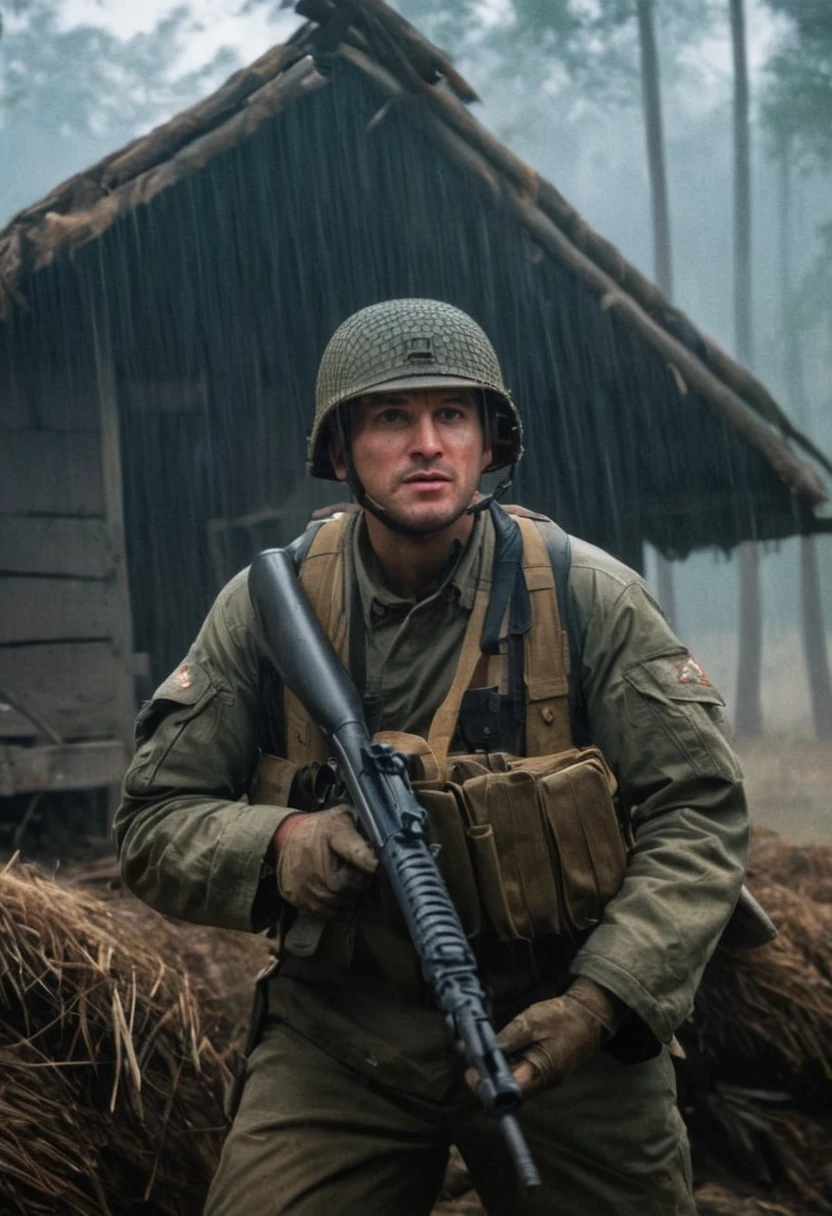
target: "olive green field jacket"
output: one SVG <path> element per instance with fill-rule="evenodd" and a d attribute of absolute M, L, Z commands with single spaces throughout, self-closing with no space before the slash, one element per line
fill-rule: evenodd
<path fill-rule="evenodd" d="M 736 903 L 745 871 L 748 821 L 740 768 L 724 727 L 722 697 L 671 629 L 641 577 L 595 547 L 574 539 L 569 591 L 572 618 L 583 625 L 581 684 L 592 738 L 613 770 L 635 840 L 623 884 L 571 962 L 570 972 L 591 978 L 617 995 L 642 1019 L 659 1041 L 667 1042 L 690 1011 L 701 974 Z M 263 929 L 253 911 L 263 891 L 264 864 L 274 833 L 291 809 L 249 803 L 247 796 L 262 740 L 261 660 L 244 570 L 223 588 L 185 659 L 143 708 L 137 721 L 135 755 L 127 773 L 114 828 L 123 879 L 130 889 L 161 913 L 187 921 L 246 931 Z M 449 629 L 455 620 L 461 646 L 467 599 L 450 576 L 436 594 L 437 611 Z M 453 673 L 443 632 L 441 671 L 434 694 L 438 706 Z M 430 619 L 421 635 L 424 650 L 420 667 L 430 669 Z"/>

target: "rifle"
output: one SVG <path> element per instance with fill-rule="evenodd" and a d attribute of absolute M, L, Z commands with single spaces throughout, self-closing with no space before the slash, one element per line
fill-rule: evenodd
<path fill-rule="evenodd" d="M 402 913 L 425 976 L 454 1041 L 479 1078 L 478 1096 L 484 1108 L 496 1117 L 521 1182 L 526 1187 L 540 1186 L 540 1178 L 514 1112 L 521 1103 L 521 1091 L 498 1045 L 472 951 L 431 850 L 427 815 L 411 791 L 405 757 L 388 745 L 371 740 L 358 691 L 322 629 L 299 585 L 291 555 L 284 549 L 261 552 L 250 568 L 248 584 L 264 651 L 287 687 L 302 701 L 333 750 L 356 820 L 378 855 L 379 863 Z"/>

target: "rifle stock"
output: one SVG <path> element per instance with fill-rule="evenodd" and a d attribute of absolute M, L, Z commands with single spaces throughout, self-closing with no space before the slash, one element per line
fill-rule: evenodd
<path fill-rule="evenodd" d="M 410 789 L 405 758 L 388 746 L 371 741 L 358 692 L 317 620 L 297 580 L 291 556 L 283 549 L 262 552 L 253 562 L 249 575 L 249 592 L 259 627 L 261 645 L 286 686 L 303 702 L 332 749 L 358 821 L 375 850 L 406 923 L 423 970 L 456 1043 L 480 1078 L 479 1097 L 485 1109 L 496 1115 L 520 1179 L 526 1188 L 540 1185 L 540 1179 L 514 1113 L 521 1102 L 521 1092 L 498 1045 L 470 947 L 429 845 L 427 816 Z"/>

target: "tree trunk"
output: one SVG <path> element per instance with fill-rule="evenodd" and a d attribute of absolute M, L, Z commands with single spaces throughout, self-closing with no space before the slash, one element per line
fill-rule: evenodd
<path fill-rule="evenodd" d="M 739 361 L 748 366 L 753 358 L 751 295 L 751 220 L 749 87 L 743 0 L 729 0 L 734 76 L 733 122 L 735 175 L 734 198 L 734 305 L 736 353 Z M 739 643 L 736 706 L 736 730 L 738 735 L 755 736 L 762 732 L 761 676 L 762 672 L 762 612 L 760 578 L 761 549 L 755 541 L 739 547 Z"/>
<path fill-rule="evenodd" d="M 816 538 L 812 536 L 801 536 L 801 580 L 804 652 L 806 660 L 815 730 L 818 739 L 832 739 L 832 686 L 822 605 L 817 557 Z"/>
<path fill-rule="evenodd" d="M 734 305 L 736 354 L 742 363 L 750 365 L 753 358 L 751 294 L 751 198 L 749 88 L 745 31 L 744 0 L 730 0 L 731 32 L 734 70 L 734 93 L 733 112 L 735 179 L 734 200 L 734 241 L 735 263 Z"/>
<path fill-rule="evenodd" d="M 638 0 L 637 7 L 641 68 L 642 98 L 651 193 L 654 243 L 654 267 L 657 284 L 670 300 L 673 294 L 672 275 L 672 255 L 667 180 L 665 162 L 659 64 L 655 33 L 655 0 Z M 677 626 L 677 617 L 672 564 L 661 554 L 657 553 L 657 567 L 658 597 L 671 624 Z"/>
<path fill-rule="evenodd" d="M 762 632 L 762 600 L 760 586 L 760 572 L 761 550 L 758 542 L 741 545 L 738 555 L 739 577 L 739 626 L 735 734 L 739 738 L 757 737 L 762 733 L 763 725 L 761 694 Z"/>
<path fill-rule="evenodd" d="M 785 388 L 802 429 L 807 430 L 807 398 L 804 379 L 798 327 L 793 320 L 791 234 L 792 227 L 791 154 L 790 141 L 785 137 L 778 147 L 777 156 L 780 179 L 779 204 L 779 263 L 781 318 L 781 325 L 783 340 L 783 372 Z"/>
<path fill-rule="evenodd" d="M 654 0 L 638 0 L 637 6 L 641 67 L 642 97 L 651 192 L 654 242 L 654 265 L 657 284 L 670 299 L 673 293 L 670 227 L 661 102 L 659 66 L 655 34 Z"/>
<path fill-rule="evenodd" d="M 815 536 L 801 536 L 801 603 L 802 637 L 815 732 L 818 739 L 832 739 L 832 681 L 822 603 Z M 807 427 L 807 403 L 798 331 L 791 318 L 792 293 L 791 270 L 791 162 L 788 139 L 778 150 L 780 174 L 780 288 L 782 308 L 781 321 L 783 336 L 783 364 L 784 382 L 801 426 Z"/>

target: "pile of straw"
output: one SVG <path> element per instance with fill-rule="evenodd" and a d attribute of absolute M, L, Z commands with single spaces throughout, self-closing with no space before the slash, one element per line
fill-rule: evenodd
<path fill-rule="evenodd" d="M 98 893 L 51 881 L 25 866 L 9 864 L 0 875 L 0 1212 L 30 1216 L 187 1216 L 199 1214 L 226 1127 L 222 1095 L 239 1060 L 239 1045 L 251 998 L 252 980 L 268 953 L 261 938 L 169 923 L 96 873 Z M 679 1033 L 688 1057 L 679 1066 L 680 1103 L 690 1128 L 703 1216 L 832 1213 L 832 847 L 791 847 L 768 832 L 755 840 L 748 884 L 781 928 L 778 941 L 751 953 L 719 949 L 703 978 L 693 1019 Z M 481 1210 L 457 1158 L 439 1212 L 473 1214 Z"/>
<path fill-rule="evenodd" d="M 770 1086 L 794 1089 L 796 1079 L 810 1073 L 813 1086 L 832 1098 L 832 846 L 798 847 L 782 843 L 773 833 L 762 833 L 752 846 L 748 879 L 750 888 L 778 925 L 780 937 L 762 950 L 747 952 L 719 949 L 706 972 L 697 999 L 695 1025 L 697 1039 L 724 1070 L 735 1070 L 743 1060 L 753 1061 L 756 1072 L 763 1066 Z"/>
<path fill-rule="evenodd" d="M 222 1099 L 237 1057 L 231 1045 L 236 1026 L 223 1009 L 222 988 L 211 990 L 208 950 L 199 953 L 194 942 L 200 931 L 182 931 L 130 900 L 113 903 L 48 880 L 27 867 L 12 863 L 0 872 L 0 1174 L 0 1212 L 30 1216 L 129 1216 L 189 1216 L 200 1212 L 226 1127 Z M 219 935 L 218 952 L 240 959 L 239 935 Z"/>
<path fill-rule="evenodd" d="M 791 1211 L 832 1213 L 832 848 L 825 846 L 791 846 L 767 831 L 754 839 L 749 866 L 749 887 L 779 926 L 779 939 L 757 951 L 718 950 L 706 971 L 697 998 L 694 1019 L 679 1034 L 688 1056 L 679 1070 L 680 1101 L 687 1120 L 700 1173 L 725 1173 L 731 1179 L 772 1192 L 791 1194 L 799 1206 Z"/>

